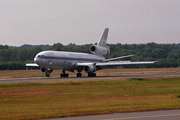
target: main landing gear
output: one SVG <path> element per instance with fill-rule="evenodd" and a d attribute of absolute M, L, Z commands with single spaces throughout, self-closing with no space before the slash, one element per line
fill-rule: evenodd
<path fill-rule="evenodd" d="M 88 73 L 88 77 L 96 77 L 96 73 Z"/>
<path fill-rule="evenodd" d="M 82 70 L 77 70 L 78 74 L 77 72 L 77 77 L 82 77 L 82 73 L 81 75 Z"/>
<path fill-rule="evenodd" d="M 64 69 L 60 75 L 60 77 L 69 77 L 69 74 L 64 72 L 66 71 Z M 96 73 L 88 73 L 88 77 L 96 77 Z M 82 73 L 79 71 L 78 70 L 77 77 L 82 77 Z M 49 74 L 46 74 L 47 77 L 49 77 Z"/>
<path fill-rule="evenodd" d="M 60 74 L 60 77 L 69 77 L 69 74 L 64 72 L 66 71 L 64 69 L 62 74 Z"/>
<path fill-rule="evenodd" d="M 82 75 L 79 71 L 79 73 L 77 73 L 77 77 L 82 77 Z"/>
<path fill-rule="evenodd" d="M 88 77 L 96 77 L 96 73 L 88 73 Z M 82 77 L 82 74 L 81 73 L 77 73 L 77 77 Z"/>

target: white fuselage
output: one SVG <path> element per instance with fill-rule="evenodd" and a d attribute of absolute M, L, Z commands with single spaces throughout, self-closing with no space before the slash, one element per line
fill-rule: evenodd
<path fill-rule="evenodd" d="M 80 68 L 75 66 L 76 63 L 86 63 L 91 62 L 89 63 L 99 62 L 103 62 L 101 61 L 105 58 L 101 57 L 91 54 L 83 53 L 73 52 L 69 52 L 53 51 L 44 51 L 39 53 L 35 56 L 34 60 L 35 62 L 35 63 L 39 65 L 41 67 L 52 69 L 59 68 L 72 71 L 75 70 L 79 70 Z"/>

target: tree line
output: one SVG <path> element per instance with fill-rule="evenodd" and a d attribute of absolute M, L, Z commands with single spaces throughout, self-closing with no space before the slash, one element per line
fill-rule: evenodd
<path fill-rule="evenodd" d="M 154 64 L 150 65 L 141 65 L 140 67 L 176 67 L 180 66 L 180 44 L 158 44 L 154 43 L 140 44 L 123 44 L 117 43 L 119 44 L 108 44 L 109 48 L 110 46 L 110 51 L 111 51 L 109 55 L 105 56 L 107 58 L 111 58 L 116 57 L 133 54 L 135 56 L 128 58 L 122 60 L 141 61 L 159 61 Z M 64 45 L 60 43 L 56 43 L 53 45 L 36 45 L 38 46 L 30 45 L 25 45 L 18 47 L 4 45 L 0 45 L 0 70 L 9 69 L 25 69 L 25 64 L 28 63 L 33 62 L 33 60 L 36 54 L 44 50 L 49 50 L 66 51 L 81 52 L 90 53 L 89 48 L 92 44 L 80 45 L 78 45 L 71 43 L 68 45 Z M 138 65 L 129 66 L 125 66 L 128 67 L 138 67 L 140 66 Z"/>

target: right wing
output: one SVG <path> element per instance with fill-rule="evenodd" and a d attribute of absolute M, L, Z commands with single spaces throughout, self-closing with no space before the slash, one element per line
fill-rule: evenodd
<path fill-rule="evenodd" d="M 78 67 L 83 66 L 93 64 L 96 66 L 113 66 L 111 65 L 118 66 L 129 65 L 144 64 L 152 64 L 157 61 L 142 61 L 138 62 L 124 61 L 110 61 L 108 62 L 103 62 L 89 63 L 75 63 L 75 66 L 80 66 Z"/>
<path fill-rule="evenodd" d="M 134 65 L 138 64 L 136 65 L 141 64 L 152 64 L 157 61 L 142 61 L 138 62 L 124 61 L 111 61 L 109 62 L 103 62 L 99 63 L 101 62 L 97 63 L 96 62 L 96 66 L 109 66 L 113 65 L 117 66 L 124 65 Z"/>

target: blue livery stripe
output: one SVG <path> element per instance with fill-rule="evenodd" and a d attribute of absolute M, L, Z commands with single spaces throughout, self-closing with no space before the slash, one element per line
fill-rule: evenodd
<path fill-rule="evenodd" d="M 43 57 L 36 57 L 36 59 L 49 59 L 62 60 L 68 60 L 81 61 L 86 61 L 89 62 L 87 61 L 96 62 L 102 62 L 102 60 L 95 59 L 85 58 L 79 58 L 65 57 L 55 57 L 49 56 L 45 56 Z"/>

